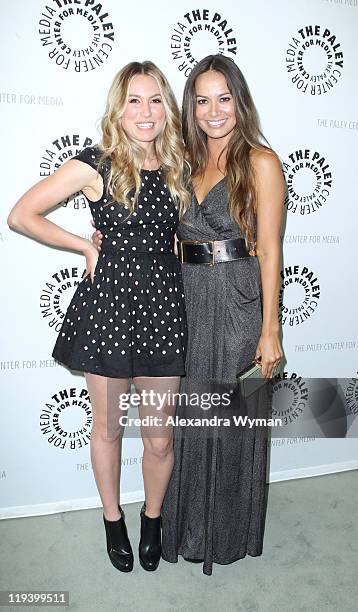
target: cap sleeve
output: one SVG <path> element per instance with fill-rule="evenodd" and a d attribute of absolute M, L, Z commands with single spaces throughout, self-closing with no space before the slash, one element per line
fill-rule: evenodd
<path fill-rule="evenodd" d="M 86 163 L 96 170 L 98 169 L 98 162 L 100 158 L 100 150 L 98 146 L 90 146 L 92 147 L 87 147 L 81 151 L 78 155 L 75 156 L 71 159 L 76 159 L 85 163 Z"/>

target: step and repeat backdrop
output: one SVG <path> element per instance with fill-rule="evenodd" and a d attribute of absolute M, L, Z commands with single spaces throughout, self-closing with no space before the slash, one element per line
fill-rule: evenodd
<path fill-rule="evenodd" d="M 209 53 L 224 53 L 239 65 L 248 81 L 261 118 L 263 132 L 280 157 L 287 182 L 286 219 L 283 235 L 283 262 L 279 308 L 283 331 L 284 369 L 274 384 L 274 414 L 297 426 L 297 436 L 272 438 L 270 445 L 270 481 L 358 468 L 358 443 L 353 433 L 354 417 L 358 410 L 357 255 L 358 186 L 357 173 L 358 121 L 357 103 L 358 0 L 243 0 L 156 2 L 119 3 L 115 0 L 13 0 L 2 7 L 1 68 L 0 100 L 2 143 L 0 151 L 2 173 L 1 240 L 1 313 L 0 514 L 2 518 L 100 506 L 100 502 L 94 480 L 89 450 L 92 413 L 84 377 L 55 363 L 50 356 L 67 307 L 85 269 L 84 256 L 46 246 L 9 229 L 6 220 L 10 209 L 29 186 L 52 173 L 83 148 L 99 141 L 99 124 L 110 84 L 117 70 L 129 61 L 151 59 L 167 74 L 180 104 L 184 83 L 195 63 Z M 122 462 L 122 503 L 144 499 L 141 470 L 142 440 L 127 438 L 124 443 Z M 78 192 L 50 213 L 49 218 L 72 232 L 89 238 L 93 231 L 87 200 Z M 299 424 L 310 402 L 315 404 L 316 427 L 301 430 Z"/>

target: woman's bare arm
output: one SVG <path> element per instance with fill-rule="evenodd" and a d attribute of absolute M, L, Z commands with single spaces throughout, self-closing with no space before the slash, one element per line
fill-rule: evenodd
<path fill-rule="evenodd" d="M 10 227 L 49 245 L 85 253 L 89 247 L 94 248 L 90 241 L 65 230 L 43 216 L 47 212 L 66 198 L 79 191 L 93 188 L 97 181 L 97 172 L 87 164 L 76 160 L 71 160 L 66 163 L 53 174 L 37 183 L 22 196 L 10 212 L 7 221 Z"/>
<path fill-rule="evenodd" d="M 265 366 L 264 370 L 272 374 L 274 365 L 283 355 L 278 335 L 280 330 L 278 316 L 278 303 L 280 284 L 281 254 L 281 229 L 284 205 L 285 185 L 280 163 L 275 153 L 256 151 L 252 157 L 252 161 L 256 178 L 257 198 L 257 239 L 256 252 L 260 266 L 263 295 L 263 316 L 261 340 L 259 344 Z"/>
<path fill-rule="evenodd" d="M 257 211 L 257 244 L 256 249 L 261 271 L 263 294 L 263 332 L 279 331 L 278 315 L 278 301 L 280 282 L 281 256 L 281 230 L 285 189 L 284 181 L 280 163 L 275 155 L 267 152 L 257 152 L 253 157 L 253 162 L 256 178 L 258 204 Z"/>

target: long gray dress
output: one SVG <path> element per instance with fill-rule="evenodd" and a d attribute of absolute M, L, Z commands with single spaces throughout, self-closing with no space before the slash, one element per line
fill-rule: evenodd
<path fill-rule="evenodd" d="M 175 427 L 174 431 L 175 465 L 162 507 L 162 558 L 170 562 L 177 562 L 179 553 L 186 559 L 203 561 L 203 573 L 211 575 L 213 563 L 228 564 L 247 555 L 261 555 L 265 517 L 267 446 L 267 432 L 264 428 L 212 427 Z M 188 346 L 185 377 L 182 383 L 181 392 L 228 390 L 227 384 L 236 382 L 236 374 L 253 361 L 262 326 L 262 290 L 259 264 L 256 257 L 247 257 L 232 262 L 220 263 L 213 266 L 198 264 L 183 264 L 182 269 L 188 324 Z M 239 227 L 229 216 L 226 177 L 214 186 L 200 205 L 193 195 L 192 204 L 177 232 L 180 239 L 193 240 L 219 240 L 243 237 Z M 267 385 L 247 401 L 247 405 L 233 401 L 230 409 L 219 407 L 211 409 L 209 414 L 180 402 L 177 407 L 177 415 L 184 418 L 243 413 L 251 417 L 261 417 L 269 413 L 269 397 Z"/>

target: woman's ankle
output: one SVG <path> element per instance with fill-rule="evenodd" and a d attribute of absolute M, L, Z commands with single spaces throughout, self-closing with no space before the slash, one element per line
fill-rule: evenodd
<path fill-rule="evenodd" d="M 160 515 L 161 514 L 160 509 L 158 511 L 158 508 L 154 507 L 149 507 L 148 509 L 148 506 L 146 502 L 144 502 L 144 508 L 143 512 L 146 517 L 151 518 L 158 518 Z"/>
<path fill-rule="evenodd" d="M 122 516 L 120 510 L 118 505 L 116 509 L 111 508 L 103 509 L 103 515 L 106 520 L 109 521 L 113 522 L 114 521 L 118 521 L 121 517 Z"/>

